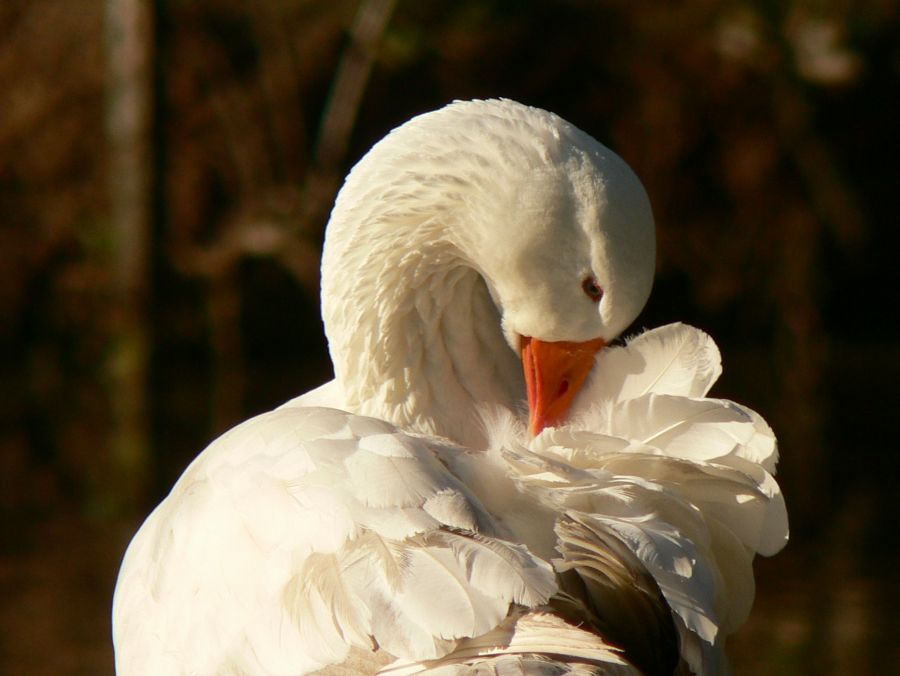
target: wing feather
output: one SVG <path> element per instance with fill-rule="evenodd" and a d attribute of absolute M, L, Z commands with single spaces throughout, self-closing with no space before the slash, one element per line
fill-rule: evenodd
<path fill-rule="evenodd" d="M 346 660 L 353 650 L 390 649 L 395 655 L 419 659 L 435 658 L 453 649 L 459 639 L 484 633 L 501 623 L 513 602 L 544 603 L 556 589 L 552 568 L 522 546 L 491 539 L 501 528 L 441 459 L 448 446 L 403 433 L 384 422 L 339 411 L 290 406 L 256 417 L 223 435 L 197 458 L 131 543 L 120 576 L 114 607 L 117 660 L 131 673 L 303 673 Z M 163 653 L 173 656 L 170 669 L 160 668 Z"/>
<path fill-rule="evenodd" d="M 458 562 L 463 568 L 470 583 L 487 595 L 502 599 L 510 599 L 515 603 L 526 606 L 535 606 L 546 602 L 556 590 L 552 568 L 550 564 L 532 555 L 525 546 L 486 537 L 477 534 L 467 535 L 446 531 L 433 531 L 422 539 L 430 546 L 449 547 Z"/>
<path fill-rule="evenodd" d="M 622 656 L 620 650 L 596 634 L 568 623 L 548 610 L 537 609 L 533 611 L 512 613 L 505 621 L 489 632 L 481 636 L 460 641 L 457 647 L 438 661 L 419 661 L 399 660 L 378 672 L 391 676 L 405 676 L 425 672 L 432 674 L 472 675 L 565 674 L 606 674 L 620 676 L 635 676 L 639 673 Z"/>

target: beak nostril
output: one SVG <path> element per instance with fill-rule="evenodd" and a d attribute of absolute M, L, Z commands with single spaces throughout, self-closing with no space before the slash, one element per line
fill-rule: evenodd
<path fill-rule="evenodd" d="M 557 396 L 562 396 L 568 391 L 569 387 L 569 380 L 565 377 L 561 382 L 559 390 Z"/>

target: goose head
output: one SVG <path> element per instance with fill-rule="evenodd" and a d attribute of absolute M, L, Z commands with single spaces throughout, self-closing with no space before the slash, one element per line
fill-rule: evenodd
<path fill-rule="evenodd" d="M 580 130 L 551 113 L 506 100 L 458 102 L 410 120 L 383 139 L 351 171 L 336 201 L 327 231 L 323 263 L 323 315 L 336 375 L 350 408 L 411 428 L 477 444 L 477 406 L 514 406 L 528 395 L 532 431 L 560 423 L 600 349 L 628 326 L 642 309 L 651 290 L 655 261 L 653 213 L 641 183 L 622 159 Z"/>

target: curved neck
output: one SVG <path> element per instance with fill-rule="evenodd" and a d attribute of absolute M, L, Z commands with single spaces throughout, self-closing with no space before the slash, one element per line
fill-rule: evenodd
<path fill-rule="evenodd" d="M 436 229 L 420 222 L 412 228 L 392 224 L 390 237 L 379 238 L 357 229 L 346 241 L 329 243 L 323 271 L 323 312 L 336 374 L 345 395 L 348 410 L 385 419 L 411 431 L 438 435 L 478 448 L 485 442 L 478 409 L 483 406 L 514 407 L 524 398 L 524 383 L 519 361 L 502 336 L 499 314 L 482 277 L 464 260 L 459 250 Z"/>

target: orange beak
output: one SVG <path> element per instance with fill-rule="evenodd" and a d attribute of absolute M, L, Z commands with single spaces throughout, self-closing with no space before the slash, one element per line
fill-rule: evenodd
<path fill-rule="evenodd" d="M 583 384 L 594 363 L 595 354 L 606 344 L 601 338 L 583 342 L 546 342 L 524 336 L 522 340 L 521 355 L 527 388 L 531 434 L 536 435 L 546 427 L 559 425 L 565 418 L 573 400 Z"/>

